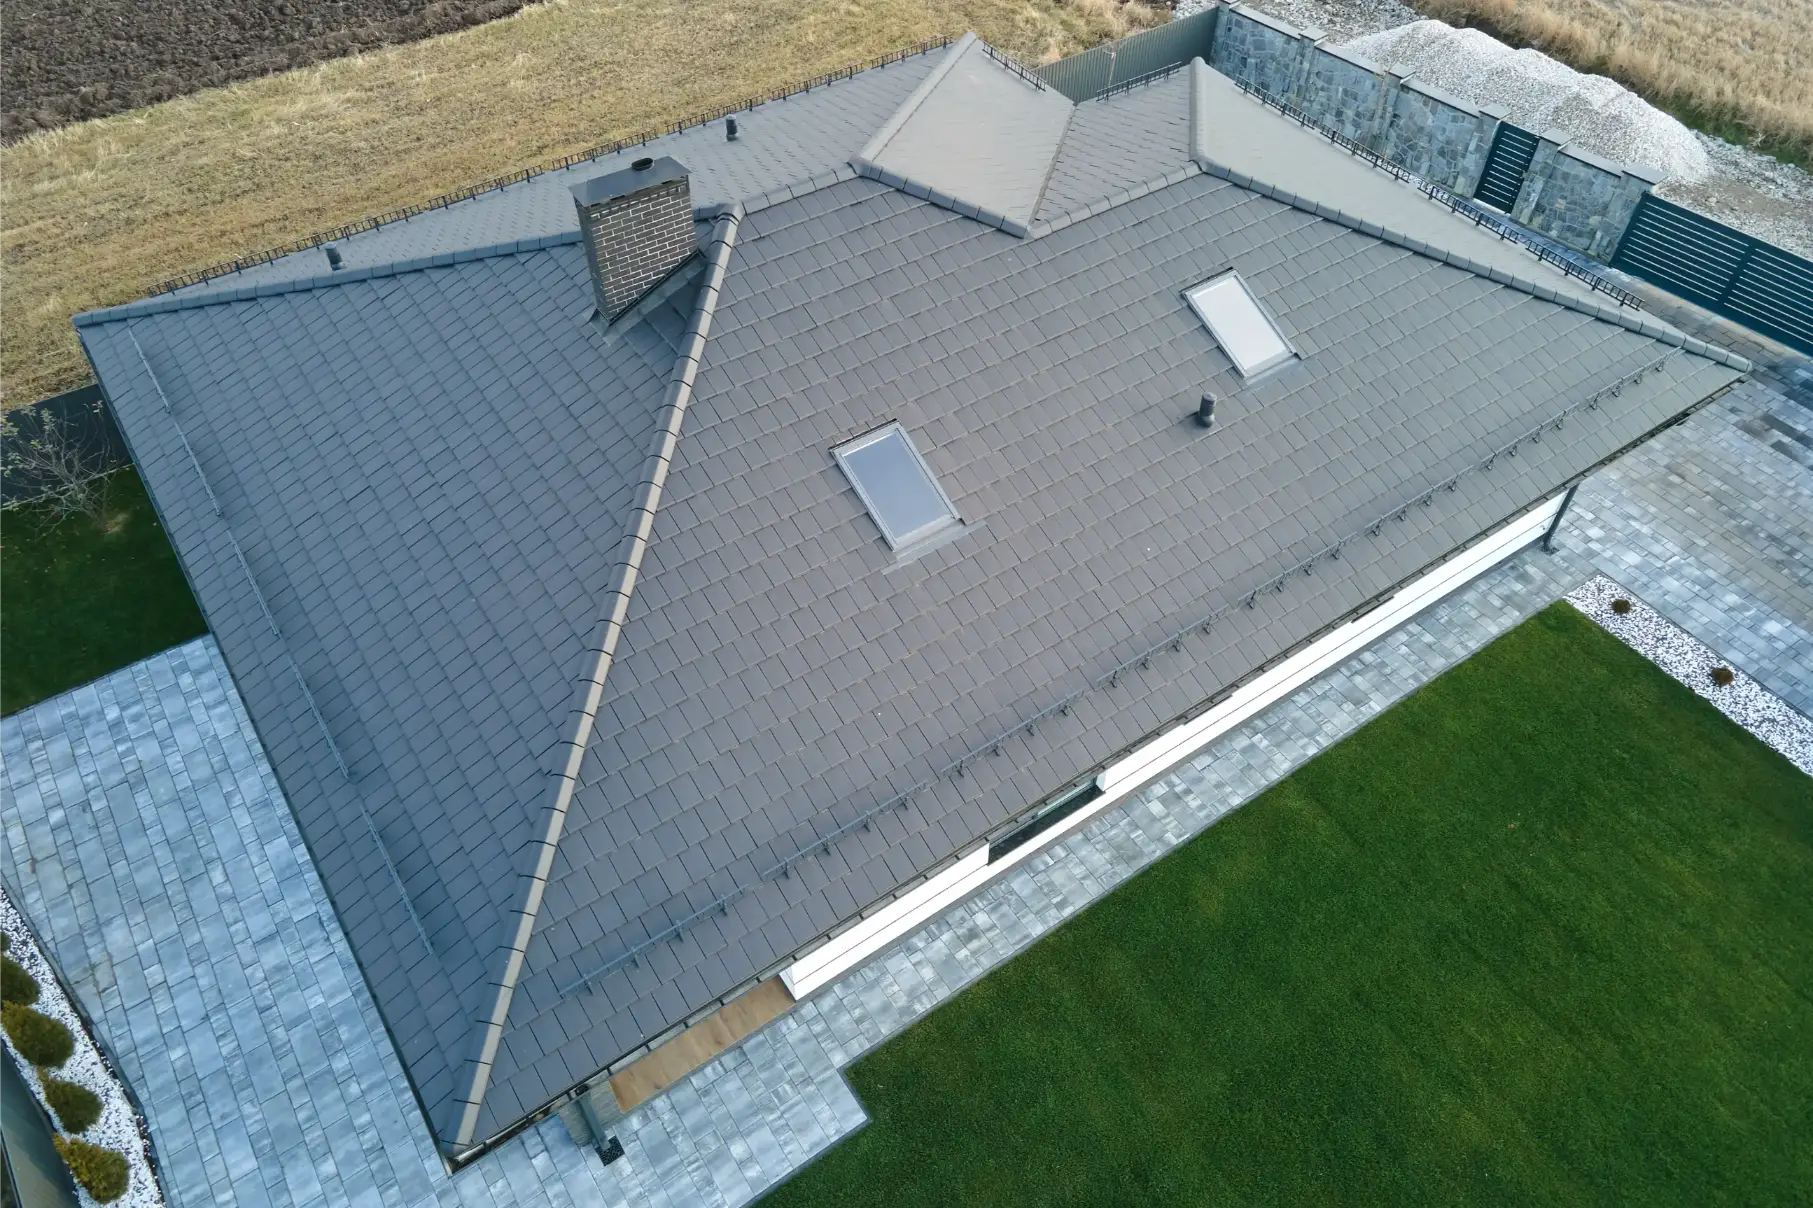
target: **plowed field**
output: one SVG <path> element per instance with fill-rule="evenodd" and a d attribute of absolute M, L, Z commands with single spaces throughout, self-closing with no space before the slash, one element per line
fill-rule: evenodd
<path fill-rule="evenodd" d="M 523 8 L 524 0 L 14 0 L 6 6 L 0 45 L 0 137 L 9 138 L 83 119 L 103 116 L 198 91 L 387 45 L 404 43 L 496 19 Z"/>

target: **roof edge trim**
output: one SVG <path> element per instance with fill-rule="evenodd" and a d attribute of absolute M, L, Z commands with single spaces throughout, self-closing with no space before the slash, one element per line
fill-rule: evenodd
<path fill-rule="evenodd" d="M 79 328 L 149 315 L 288 294 L 491 258 L 536 251 L 581 242 L 580 230 L 543 236 L 376 265 L 327 272 L 313 276 L 178 296 L 162 295 L 112 307 L 79 313 L 72 318 L 75 326 Z"/>
<path fill-rule="evenodd" d="M 1208 90 L 1211 84 L 1209 77 L 1210 68 L 1201 56 L 1196 56 L 1189 63 L 1190 81 L 1189 127 L 1189 154 L 1192 159 L 1200 164 L 1208 160 L 1207 137 L 1210 122 Z"/>
<path fill-rule="evenodd" d="M 1179 167 L 1163 175 L 1087 203 L 1077 208 L 1032 225 L 1029 229 L 1027 237 L 1037 239 L 1057 232 L 1082 221 L 1203 174 L 1201 167 L 1194 162 Z"/>
<path fill-rule="evenodd" d="M 707 256 L 707 273 L 693 317 L 684 336 L 623 541 L 620 559 L 606 594 L 608 604 L 593 665 L 554 796 L 539 834 L 530 839 L 536 850 L 516 922 L 498 955 L 502 966 L 487 1010 L 476 1020 L 481 1032 L 465 1090 L 457 1093 L 453 1144 L 463 1148 L 473 1143 L 484 1098 L 566 818 L 622 631 L 681 429 L 744 211 L 739 203 L 716 208 L 717 225 Z"/>
<path fill-rule="evenodd" d="M 928 184 L 884 169 L 871 161 L 859 157 L 851 162 L 857 174 L 939 207 L 1003 231 L 1018 238 L 1029 238 L 1032 228 L 1022 221 L 953 197 Z"/>

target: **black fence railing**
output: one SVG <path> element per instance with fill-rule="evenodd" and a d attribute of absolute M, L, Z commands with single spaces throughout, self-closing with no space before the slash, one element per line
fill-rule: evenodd
<path fill-rule="evenodd" d="M 1238 87 L 1306 128 L 1316 131 L 1359 158 L 1397 178 L 1505 240 L 1519 244 L 1566 275 L 1579 280 L 1616 301 L 1621 306 L 1642 310 L 1640 298 L 1605 278 L 1592 261 L 1557 246 L 1549 240 L 1435 182 L 1429 181 L 1255 84 L 1236 79 Z"/>
<path fill-rule="evenodd" d="M 1009 55 L 997 49 L 986 41 L 981 41 L 980 44 L 989 57 L 1041 91 L 1046 90 L 1048 84 L 1031 70 Z"/>
<path fill-rule="evenodd" d="M 164 280 L 151 289 L 151 295 L 163 294 L 261 265 L 300 251 L 320 247 L 384 225 L 440 209 L 523 181 L 645 144 L 659 137 L 674 134 L 846 79 L 867 70 L 888 65 L 950 44 L 949 36 L 940 35 L 872 59 L 854 63 L 759 96 L 746 98 L 704 111 L 654 129 L 633 134 L 540 164 L 474 183 L 426 201 L 360 219 Z"/>
<path fill-rule="evenodd" d="M 1106 100 L 1156 82 L 1176 73 L 1185 67 L 1188 63 L 1174 63 L 1144 73 L 1140 75 L 1117 82 L 1107 87 L 1091 99 Z"/>

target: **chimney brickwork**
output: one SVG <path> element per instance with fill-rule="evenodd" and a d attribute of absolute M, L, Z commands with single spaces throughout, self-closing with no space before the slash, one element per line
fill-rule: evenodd
<path fill-rule="evenodd" d="M 664 160 L 590 181 L 573 188 L 595 292 L 597 308 L 607 321 L 614 321 L 697 251 L 689 183 L 685 170 L 671 160 Z"/>

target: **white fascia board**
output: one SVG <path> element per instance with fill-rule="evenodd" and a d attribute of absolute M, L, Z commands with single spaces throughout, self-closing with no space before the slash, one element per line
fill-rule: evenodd
<path fill-rule="evenodd" d="M 1097 781 L 1107 795 L 1148 782 L 1231 729 L 1500 562 L 1541 535 L 1560 511 L 1563 495 L 1535 507 L 1475 545 L 1429 571 L 1362 616 L 1344 624 L 1246 684 L 1209 711 L 1150 742 L 1106 768 Z"/>
<path fill-rule="evenodd" d="M 988 873 L 988 844 L 983 844 L 949 867 L 795 962 L 780 974 L 794 999 L 799 1001 L 958 902 L 981 881 L 975 879 L 978 873 Z"/>
<path fill-rule="evenodd" d="M 1343 625 L 1245 685 L 1210 711 L 1169 731 L 1112 764 L 1096 778 L 1103 794 L 1055 827 L 990 864 L 988 843 L 982 844 L 939 873 L 791 964 L 780 975 L 795 1000 L 801 1000 L 863 963 L 1052 843 L 1074 832 L 1233 728 L 1542 536 L 1559 512 L 1565 496 L 1558 495 L 1516 518 L 1480 542 L 1435 567 L 1362 616 Z"/>

